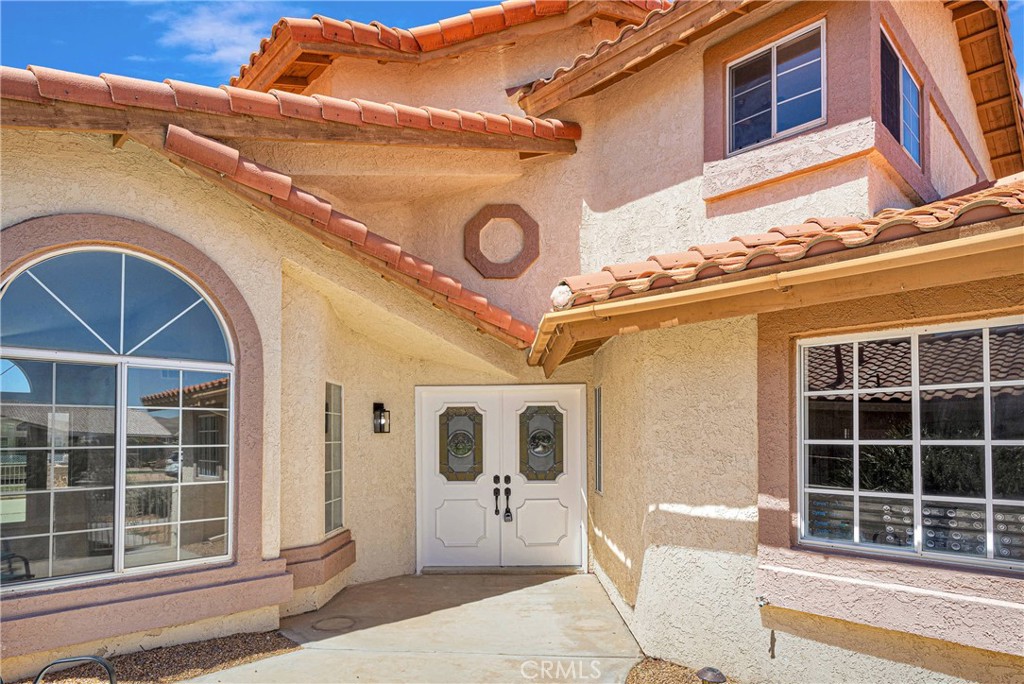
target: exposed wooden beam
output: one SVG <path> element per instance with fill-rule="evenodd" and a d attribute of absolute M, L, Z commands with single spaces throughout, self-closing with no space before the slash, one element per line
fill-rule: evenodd
<path fill-rule="evenodd" d="M 272 84 L 275 86 L 282 86 L 292 88 L 301 88 L 303 89 L 309 85 L 309 81 L 306 77 L 285 76 L 281 76 Z"/>
<path fill-rule="evenodd" d="M 970 2 L 963 5 L 959 6 L 952 10 L 952 19 L 955 22 L 985 11 L 991 11 L 987 3 L 980 1 Z"/>
<path fill-rule="evenodd" d="M 1006 66 L 1004 62 L 1000 61 L 999 63 L 970 72 L 967 74 L 970 79 L 981 78 L 981 77 L 1006 71 Z"/>
<path fill-rule="evenodd" d="M 543 370 L 546 378 L 550 378 L 553 373 L 571 351 L 576 342 L 575 336 L 566 329 L 556 336 L 552 345 L 548 350 L 545 358 L 542 364 Z"/>
<path fill-rule="evenodd" d="M 307 53 L 302 53 L 296 58 L 294 63 L 298 64 L 320 66 L 329 66 L 333 61 L 330 55 Z"/>
<path fill-rule="evenodd" d="M 977 108 L 980 110 L 985 110 L 1011 103 L 1013 98 L 1009 95 L 999 97 L 977 104 Z"/>
<path fill-rule="evenodd" d="M 414 129 L 405 127 L 397 128 L 373 125 L 355 126 L 333 122 L 318 122 L 296 119 L 280 120 L 239 115 L 225 116 L 189 111 L 172 112 L 137 108 L 114 109 L 66 102 L 43 104 L 4 99 L 0 108 L 0 126 L 13 129 L 58 130 L 111 134 L 160 130 L 173 123 L 203 136 L 226 140 L 237 139 L 270 142 L 301 142 L 370 145 L 396 145 L 431 149 L 502 150 L 538 154 L 573 154 L 576 144 L 571 140 L 552 140 L 480 133 Z"/>
<path fill-rule="evenodd" d="M 1001 32 L 1001 28 L 997 25 L 960 38 L 959 41 L 960 46 L 970 45 L 974 43 L 994 36 L 998 36 Z"/>

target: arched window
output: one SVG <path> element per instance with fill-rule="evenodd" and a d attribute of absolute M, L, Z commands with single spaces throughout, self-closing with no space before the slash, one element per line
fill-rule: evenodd
<path fill-rule="evenodd" d="M 230 344 L 219 317 L 205 296 L 183 276 L 152 260 L 113 249 L 90 249 L 57 254 L 21 270 L 0 290 L 0 580 L 5 586 L 84 574 L 125 572 L 137 568 L 223 559 L 230 555 L 230 506 L 232 435 L 231 397 L 233 369 Z"/>

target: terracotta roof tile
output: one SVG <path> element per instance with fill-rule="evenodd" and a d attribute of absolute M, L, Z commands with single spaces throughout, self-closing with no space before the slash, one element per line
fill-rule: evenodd
<path fill-rule="evenodd" d="M 534 120 L 517 117 L 515 131 L 507 115 L 478 113 L 372 102 L 358 99 L 349 100 L 317 95 L 311 97 L 275 90 L 268 94 L 227 86 L 216 88 L 169 79 L 162 83 L 106 74 L 96 77 L 33 66 L 25 70 L 0 66 L 0 93 L 4 98 L 41 103 L 65 101 L 116 109 L 131 107 L 169 111 L 188 110 L 227 116 L 243 115 L 277 119 L 287 117 L 317 122 L 443 130 L 457 134 L 463 132 L 492 133 L 532 138 L 548 138 L 552 131 L 556 139 L 578 140 L 582 137 L 579 124 L 551 119 Z"/>
<path fill-rule="evenodd" d="M 172 88 L 178 108 L 187 110 L 226 115 L 232 114 L 230 96 L 226 91 L 212 87 L 169 79 L 165 79 L 165 83 Z"/>
<path fill-rule="evenodd" d="M 311 219 L 313 227 L 348 241 L 355 248 L 381 262 L 379 270 L 383 272 L 392 271 L 397 278 L 405 277 L 408 285 L 437 305 L 462 310 L 467 317 L 472 316 L 483 330 L 497 330 L 515 340 L 517 347 L 524 348 L 534 341 L 535 331 L 528 324 L 512 317 L 511 313 L 489 302 L 483 295 L 462 287 L 458 280 L 437 270 L 431 263 L 403 250 L 401 246 L 376 233 L 368 231 L 364 224 L 334 209 L 330 202 L 293 186 L 291 178 L 239 155 L 238 150 L 170 124 L 163 147 L 167 152 L 219 173 L 232 182 L 270 196 L 270 201 L 294 213 Z"/>
<path fill-rule="evenodd" d="M 281 41 L 291 41 L 297 43 L 334 43 L 379 49 L 385 57 L 388 51 L 414 55 L 468 42 L 481 36 L 499 32 L 515 26 L 567 13 L 571 5 L 588 1 L 596 10 L 602 5 L 618 18 L 625 19 L 621 12 L 615 13 L 615 5 L 633 6 L 646 12 L 663 7 L 668 3 L 656 0 L 604 0 L 600 3 L 584 0 L 508 0 L 502 4 L 477 9 L 433 23 L 409 29 L 390 27 L 375 21 L 368 24 L 352 20 L 338 20 L 316 14 L 310 19 L 282 18 L 272 28 L 270 37 L 262 40 L 258 51 L 251 53 L 248 64 L 240 66 L 239 74 L 231 79 L 231 85 L 246 85 L 246 77 L 271 60 L 267 53 Z"/>
<path fill-rule="evenodd" d="M 286 117 L 320 122 L 324 120 L 321 103 L 318 99 L 312 97 L 290 93 L 278 90 L 271 90 L 269 94 L 276 98 L 279 102 L 281 114 Z"/>
<path fill-rule="evenodd" d="M 173 89 L 168 84 L 109 74 L 101 74 L 100 78 L 107 84 L 112 101 L 118 104 L 170 111 L 176 110 L 177 106 Z"/>
<path fill-rule="evenodd" d="M 121 107 L 113 101 L 110 90 L 106 82 L 102 78 L 37 66 L 29 66 L 28 70 L 36 77 L 39 93 L 42 97 L 46 98 L 107 107 Z"/>
<path fill-rule="evenodd" d="M 829 218 L 813 218 L 800 225 L 775 227 L 763 233 L 740 236 L 723 243 L 692 246 L 687 251 L 652 256 L 647 261 L 606 266 L 602 271 L 564 278 L 551 296 L 554 308 L 563 309 L 621 296 L 647 293 L 658 288 L 690 282 L 699 279 L 795 261 L 818 255 L 851 249 L 870 244 L 909 237 L 962 225 L 995 219 L 1013 214 L 1024 214 L 1024 178 L 973 193 L 943 200 L 909 210 L 886 209 L 866 221 L 848 216 Z"/>

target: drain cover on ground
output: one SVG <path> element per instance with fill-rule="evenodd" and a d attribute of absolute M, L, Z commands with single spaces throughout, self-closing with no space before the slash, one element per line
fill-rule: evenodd
<path fill-rule="evenodd" d="M 311 625 L 312 629 L 324 632 L 339 632 L 347 630 L 355 625 L 355 620 L 351 618 L 341 616 L 337 616 L 319 620 Z"/>

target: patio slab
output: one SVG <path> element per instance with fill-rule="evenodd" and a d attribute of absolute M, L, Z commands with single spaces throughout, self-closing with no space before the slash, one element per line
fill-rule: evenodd
<path fill-rule="evenodd" d="M 193 682 L 275 683 L 292 682 L 498 682 L 559 681 L 624 682 L 629 669 L 642 656 L 639 648 L 594 575 L 566 576 L 473 574 L 457 575 L 407 576 L 347 588 L 320 610 L 282 620 L 282 633 L 303 645 L 301 650 L 207 675 Z"/>

